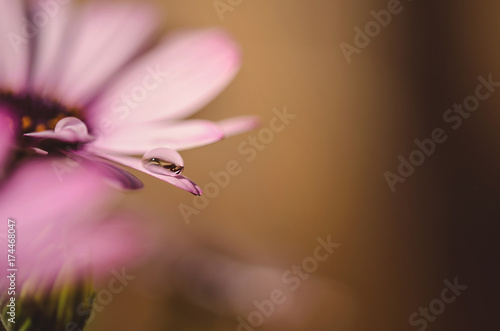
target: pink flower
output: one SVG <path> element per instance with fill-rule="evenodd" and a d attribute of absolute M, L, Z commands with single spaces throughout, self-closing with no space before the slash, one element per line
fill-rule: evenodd
<path fill-rule="evenodd" d="M 240 53 L 238 48 L 225 32 L 214 29 L 178 32 L 160 41 L 151 49 L 153 33 L 158 25 L 158 17 L 153 9 L 138 3 L 124 3 L 94 2 L 79 8 L 70 1 L 29 1 L 28 11 L 23 10 L 22 1 L 0 0 L 0 35 L 8 37 L 9 45 L 4 44 L 0 50 L 0 106 L 11 110 L 17 133 L 17 146 L 43 153 L 62 153 L 92 162 L 102 162 L 102 158 L 142 171 L 195 194 L 201 194 L 200 188 L 181 174 L 184 168 L 183 160 L 178 151 L 207 145 L 228 136 L 254 128 L 257 124 L 255 117 L 242 117 L 219 122 L 195 119 L 183 120 L 207 104 L 227 86 L 240 67 Z M 121 172 L 121 184 L 129 189 L 141 187 L 132 175 Z M 29 12 L 26 23 L 25 12 Z"/>
<path fill-rule="evenodd" d="M 79 281 L 83 277 L 91 275 L 98 278 L 109 274 L 111 270 L 137 260 L 145 252 L 146 232 L 128 216 L 113 215 L 107 219 L 102 219 L 102 207 L 112 199 L 111 190 L 95 172 L 86 167 L 79 167 L 72 173 L 67 175 L 63 182 L 58 181 L 49 161 L 31 161 L 17 169 L 14 173 L 0 188 L 0 241 L 2 248 L 0 255 L 0 267 L 4 273 L 13 268 L 17 269 L 16 276 L 17 295 L 33 291 L 52 290 L 57 279 L 64 282 Z M 5 294 L 8 286 L 7 278 L 3 276 L 0 280 L 0 291 Z M 15 256 L 14 265 L 8 265 L 7 253 Z M 9 228 L 8 223 L 9 217 L 16 223 Z"/>
<path fill-rule="evenodd" d="M 3 176 L 3 170 L 4 166 L 7 161 L 12 143 L 13 143 L 13 132 L 9 125 L 11 125 L 10 118 L 6 115 L 8 114 L 0 105 L 0 178 L 4 177 Z"/>

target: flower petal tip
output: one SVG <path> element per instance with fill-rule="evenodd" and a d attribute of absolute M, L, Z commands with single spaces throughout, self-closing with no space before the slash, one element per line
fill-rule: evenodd
<path fill-rule="evenodd" d="M 223 120 L 217 123 L 224 133 L 224 137 L 229 137 L 235 135 L 253 130 L 259 128 L 261 125 L 261 121 L 260 117 L 256 116 L 239 116 L 241 117 L 236 117 Z"/>

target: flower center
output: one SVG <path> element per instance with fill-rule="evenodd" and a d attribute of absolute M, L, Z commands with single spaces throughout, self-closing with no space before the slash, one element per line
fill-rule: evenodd
<path fill-rule="evenodd" d="M 19 129 L 19 135 L 21 136 L 27 133 L 34 132 L 38 132 L 46 130 L 54 130 L 57 122 L 66 117 L 71 117 L 82 118 L 80 109 L 68 109 L 56 101 L 28 94 L 24 95 L 17 95 L 0 91 L 0 105 L 12 110 L 15 117 L 13 120 L 17 121 L 16 125 Z"/>

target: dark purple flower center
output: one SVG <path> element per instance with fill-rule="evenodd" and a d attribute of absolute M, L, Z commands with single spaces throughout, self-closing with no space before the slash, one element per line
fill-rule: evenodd
<path fill-rule="evenodd" d="M 31 132 L 36 132 L 54 129 L 58 121 L 65 117 L 72 117 L 81 118 L 81 112 L 77 109 L 68 109 L 56 101 L 51 100 L 28 94 L 24 95 L 18 95 L 10 93 L 0 92 L 0 105 L 12 111 L 13 120 L 18 123 L 14 126 L 19 128 L 19 136 Z"/>

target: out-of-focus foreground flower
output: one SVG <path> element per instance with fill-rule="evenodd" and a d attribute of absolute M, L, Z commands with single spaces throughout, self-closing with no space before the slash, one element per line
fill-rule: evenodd
<path fill-rule="evenodd" d="M 113 199 L 110 189 L 95 172 L 81 166 L 66 177 L 62 183 L 58 181 L 49 161 L 32 161 L 19 168 L 0 188 L 0 241 L 3 248 L 0 254 L 0 268 L 9 274 L 8 269 L 16 269 L 14 280 L 3 276 L 0 280 L 0 294 L 5 309 L 6 300 L 16 297 L 16 322 L 15 329 L 60 330 L 54 326 L 74 322 L 81 326 L 85 319 L 77 315 L 76 308 L 85 301 L 90 305 L 93 293 L 91 279 L 109 275 L 111 271 L 133 261 L 138 262 L 140 257 L 146 252 L 146 232 L 130 216 L 116 215 L 102 219 L 102 207 Z M 13 220 L 14 226 L 8 227 L 7 219 Z M 8 243 L 12 244 L 13 252 L 8 252 Z M 15 257 L 8 259 L 8 253 Z M 14 292 L 9 291 L 13 286 Z"/>
<path fill-rule="evenodd" d="M 59 182 L 50 159 L 27 162 L 15 170 L 9 178 L 0 182 L 0 243 L 2 247 L 0 254 L 0 266 L 3 275 L 0 279 L 0 302 L 2 306 L 2 319 L 8 330 L 65 330 L 67 322 L 83 328 L 87 315 L 77 314 L 77 309 L 90 309 L 93 296 L 92 279 L 102 278 L 114 269 L 144 259 L 146 251 L 147 232 L 129 216 L 122 215 L 102 216 L 103 207 L 114 200 L 112 189 L 101 179 L 100 168 L 88 167 L 78 167 Z M 9 118 L 0 111 L 0 169 L 4 165 L 12 137 Z M 15 324 L 7 321 L 8 317 L 14 317 Z"/>
<path fill-rule="evenodd" d="M 10 118 L 6 116 L 6 114 L 0 105 L 0 180 L 3 176 L 3 171 L 5 164 L 8 160 L 13 140 L 13 135 L 10 129 Z"/>
<path fill-rule="evenodd" d="M 153 34 L 159 22 L 153 9 L 141 3 L 128 3 L 92 2 L 80 8 L 71 1 L 22 1 L 0 0 L 0 34 L 2 42 L 0 53 L 0 106 L 10 111 L 16 146 L 25 152 L 16 154 L 19 159 L 29 153 L 50 154 L 78 154 L 78 158 L 96 162 L 103 158 L 145 172 L 197 195 L 201 194 L 200 188 L 181 174 L 184 168 L 183 160 L 178 151 L 210 144 L 223 138 L 256 127 L 257 121 L 252 117 L 241 117 L 216 123 L 204 120 L 179 120 L 194 113 L 214 98 L 233 78 L 240 66 L 240 56 L 238 48 L 224 32 L 217 30 L 181 31 L 161 41 L 152 49 Z M 140 181 L 131 179 L 130 175 L 120 182 L 123 187 L 132 189 L 141 187 Z M 133 155 L 144 155 L 141 159 Z"/>

